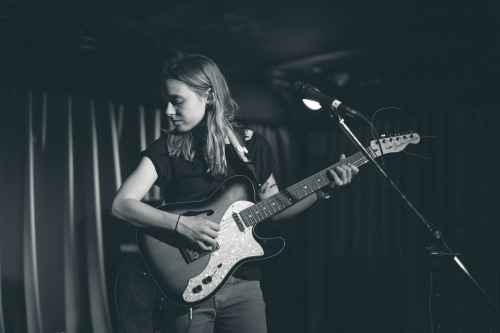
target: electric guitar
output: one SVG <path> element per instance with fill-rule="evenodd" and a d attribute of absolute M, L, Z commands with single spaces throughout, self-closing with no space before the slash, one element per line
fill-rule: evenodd
<path fill-rule="evenodd" d="M 255 234 L 254 227 L 261 222 L 269 219 L 294 203 L 327 185 L 331 182 L 327 176 L 327 169 L 350 163 L 359 167 L 369 161 L 360 151 L 342 161 L 313 175 L 286 189 L 259 202 L 256 202 L 255 189 L 250 179 L 244 176 L 233 176 L 224 181 L 210 197 L 202 201 L 168 204 L 157 208 L 171 213 L 192 216 L 204 215 L 202 217 L 220 224 L 216 248 L 210 251 L 202 251 L 184 237 L 170 230 L 138 230 L 137 241 L 141 255 L 153 278 L 163 294 L 173 302 L 182 306 L 196 306 L 208 301 L 220 290 L 231 275 L 239 266 L 248 261 L 265 259 L 278 254 L 284 247 L 284 240 L 280 238 L 261 238 Z M 371 141 L 367 151 L 374 158 L 390 153 L 402 151 L 409 143 L 416 144 L 421 140 L 415 132 Z"/>

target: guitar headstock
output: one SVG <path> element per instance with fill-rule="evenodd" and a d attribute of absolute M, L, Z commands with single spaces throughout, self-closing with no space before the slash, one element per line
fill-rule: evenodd
<path fill-rule="evenodd" d="M 379 140 L 372 140 L 370 146 L 372 150 L 377 156 L 381 156 L 380 148 L 382 148 L 383 155 L 384 154 L 399 152 L 405 149 L 408 144 L 417 144 L 420 140 L 420 136 L 416 133 L 410 133 L 403 134 L 389 137 L 382 136 Z"/>

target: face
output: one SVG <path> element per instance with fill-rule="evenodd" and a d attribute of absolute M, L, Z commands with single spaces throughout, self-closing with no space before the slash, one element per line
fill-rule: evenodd
<path fill-rule="evenodd" d="M 188 132 L 201 122 L 205 114 L 205 109 L 207 100 L 205 96 L 200 96 L 190 89 L 188 86 L 181 82 L 173 79 L 167 79 L 166 82 L 167 98 L 167 107 L 166 114 L 171 120 L 175 128 L 179 132 Z"/>

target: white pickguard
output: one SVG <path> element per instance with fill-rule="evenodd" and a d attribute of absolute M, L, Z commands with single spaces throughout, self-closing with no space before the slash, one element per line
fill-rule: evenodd
<path fill-rule="evenodd" d="M 252 234 L 252 227 L 246 227 L 242 232 L 238 227 L 232 216 L 232 215 L 252 205 L 252 202 L 244 201 L 236 201 L 225 212 L 221 221 L 219 234 L 217 240 L 220 249 L 212 253 L 208 264 L 201 274 L 189 280 L 189 282 L 183 294 L 184 300 L 189 303 L 199 301 L 214 291 L 224 280 L 229 272 L 237 263 L 246 258 L 262 256 L 264 252 L 263 248 L 255 240 Z M 207 283 L 205 279 L 210 276 L 212 281 Z M 201 291 L 194 291 L 197 286 L 201 286 Z"/>

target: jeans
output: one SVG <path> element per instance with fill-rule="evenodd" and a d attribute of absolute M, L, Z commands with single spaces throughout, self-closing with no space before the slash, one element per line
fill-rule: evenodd
<path fill-rule="evenodd" d="M 235 278 L 231 276 L 221 290 L 211 299 L 198 307 L 193 308 L 192 317 L 188 332 L 193 333 L 267 333 L 266 323 L 265 306 L 259 281 L 254 280 L 250 281 Z M 168 304 L 162 314 L 167 321 L 168 332 L 179 333 L 185 333 L 189 323 L 189 308 Z"/>

